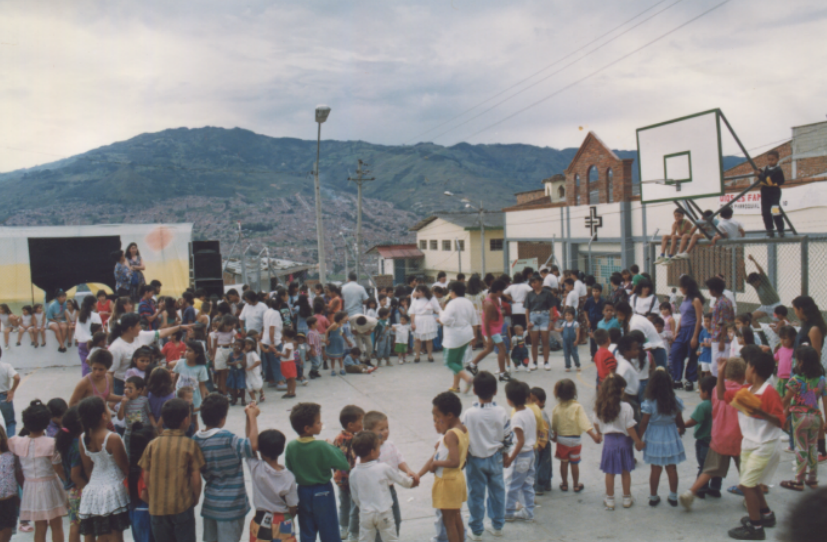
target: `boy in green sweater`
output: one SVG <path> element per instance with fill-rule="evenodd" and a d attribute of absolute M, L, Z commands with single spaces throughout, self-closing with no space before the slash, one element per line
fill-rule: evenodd
<path fill-rule="evenodd" d="M 298 403 L 292 410 L 290 416 L 291 425 L 300 437 L 288 444 L 285 455 L 285 464 L 295 477 L 298 485 L 300 538 L 302 542 L 314 542 L 318 535 L 322 542 L 341 542 L 336 500 L 331 480 L 334 470 L 349 471 L 350 466 L 343 452 L 325 441 L 315 440 L 314 436 L 320 434 L 322 427 L 320 412 L 320 405 L 313 403 Z"/>

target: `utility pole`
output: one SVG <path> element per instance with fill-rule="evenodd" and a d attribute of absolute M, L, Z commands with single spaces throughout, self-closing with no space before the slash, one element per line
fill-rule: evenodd
<path fill-rule="evenodd" d="M 458 256 L 458 273 L 462 273 L 462 256 L 460 248 L 459 239 L 455 237 L 455 245 Z"/>
<path fill-rule="evenodd" d="M 482 247 L 481 258 L 482 267 L 481 276 L 485 277 L 485 270 L 486 266 L 485 253 L 486 249 L 485 238 L 484 215 L 484 210 L 483 203 L 482 200 L 479 209 L 480 220 L 481 242 Z"/>
<path fill-rule="evenodd" d="M 361 169 L 365 166 L 367 168 L 368 164 L 363 163 L 362 159 L 358 159 L 357 174 L 356 178 L 347 177 L 349 181 L 357 182 L 357 214 L 356 237 L 355 270 L 357 277 L 357 281 L 359 280 L 361 269 L 360 263 L 361 241 L 362 201 L 362 183 L 365 181 L 372 181 L 376 179 L 363 177 L 371 171 Z"/>
<path fill-rule="evenodd" d="M 347 281 L 348 271 L 349 273 L 348 264 L 348 263 L 347 240 L 341 232 L 340 231 L 340 236 L 342 237 L 344 252 L 345 278 L 345 282 Z"/>

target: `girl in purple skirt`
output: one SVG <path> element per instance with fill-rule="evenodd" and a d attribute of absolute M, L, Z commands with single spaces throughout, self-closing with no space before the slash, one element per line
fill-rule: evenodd
<path fill-rule="evenodd" d="M 611 374 L 601 383 L 595 406 L 595 429 L 605 436 L 600 469 L 606 474 L 606 493 L 604 504 L 607 510 L 614 510 L 615 505 L 614 492 L 615 475 L 621 474 L 624 508 L 632 507 L 634 501 L 631 495 L 631 472 L 634 468 L 633 442 L 636 450 L 642 450 L 644 446 L 635 429 L 636 424 L 632 407 L 622 400 L 627 382 L 619 375 Z"/>

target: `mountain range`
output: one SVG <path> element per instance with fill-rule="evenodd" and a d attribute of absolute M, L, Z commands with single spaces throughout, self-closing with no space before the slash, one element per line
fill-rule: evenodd
<path fill-rule="evenodd" d="M 27 169 L 0 174 L 0 183 L 4 196 L 0 202 L 0 223 L 16 212 L 41 207 L 46 202 L 69 204 L 94 198 L 98 203 L 143 207 L 172 199 L 191 196 L 238 198 L 252 204 L 265 199 L 298 194 L 307 197 L 313 197 L 312 171 L 316 153 L 316 142 L 291 138 L 273 138 L 238 128 L 231 129 L 206 127 L 197 129 L 179 128 L 144 134 L 55 162 Z M 474 145 L 462 143 L 448 147 L 427 143 L 405 146 L 378 145 L 360 141 L 322 140 L 321 145 L 320 175 L 324 196 L 353 195 L 357 187 L 347 179 L 354 176 L 358 158 L 367 163 L 374 181 L 364 183 L 364 196 L 385 201 L 420 216 L 439 210 L 458 210 L 461 204 L 441 196 L 444 190 L 482 202 L 488 209 L 496 209 L 515 203 L 514 193 L 541 188 L 541 180 L 564 171 L 576 152 L 576 148 L 557 149 L 519 144 Z M 620 158 L 636 158 L 636 151 L 616 150 Z M 726 156 L 725 167 L 731 167 L 742 159 Z"/>

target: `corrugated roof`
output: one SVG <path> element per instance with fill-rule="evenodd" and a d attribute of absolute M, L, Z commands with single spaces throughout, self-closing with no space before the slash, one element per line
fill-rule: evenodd
<path fill-rule="evenodd" d="M 260 258 L 260 267 L 262 272 L 266 273 L 269 264 L 270 273 L 281 275 L 295 273 L 306 270 L 319 268 L 317 264 L 308 264 L 287 260 L 272 258 Z M 242 275 L 242 267 L 240 259 L 230 259 L 226 263 L 225 271 L 237 275 Z M 247 274 L 255 273 L 255 264 L 256 258 L 247 258 Z"/>
<path fill-rule="evenodd" d="M 475 230 L 479 229 L 479 213 L 476 212 L 472 213 L 438 213 L 427 218 L 417 223 L 408 230 L 412 231 L 418 231 L 439 218 L 467 230 Z M 504 225 L 504 214 L 500 211 L 494 212 L 484 212 L 484 224 L 486 229 L 503 229 Z"/>
<path fill-rule="evenodd" d="M 419 250 L 415 244 L 407 244 L 403 245 L 378 245 L 373 247 L 366 252 L 366 254 L 378 254 L 385 259 L 416 259 L 425 257 L 424 253 Z"/>

